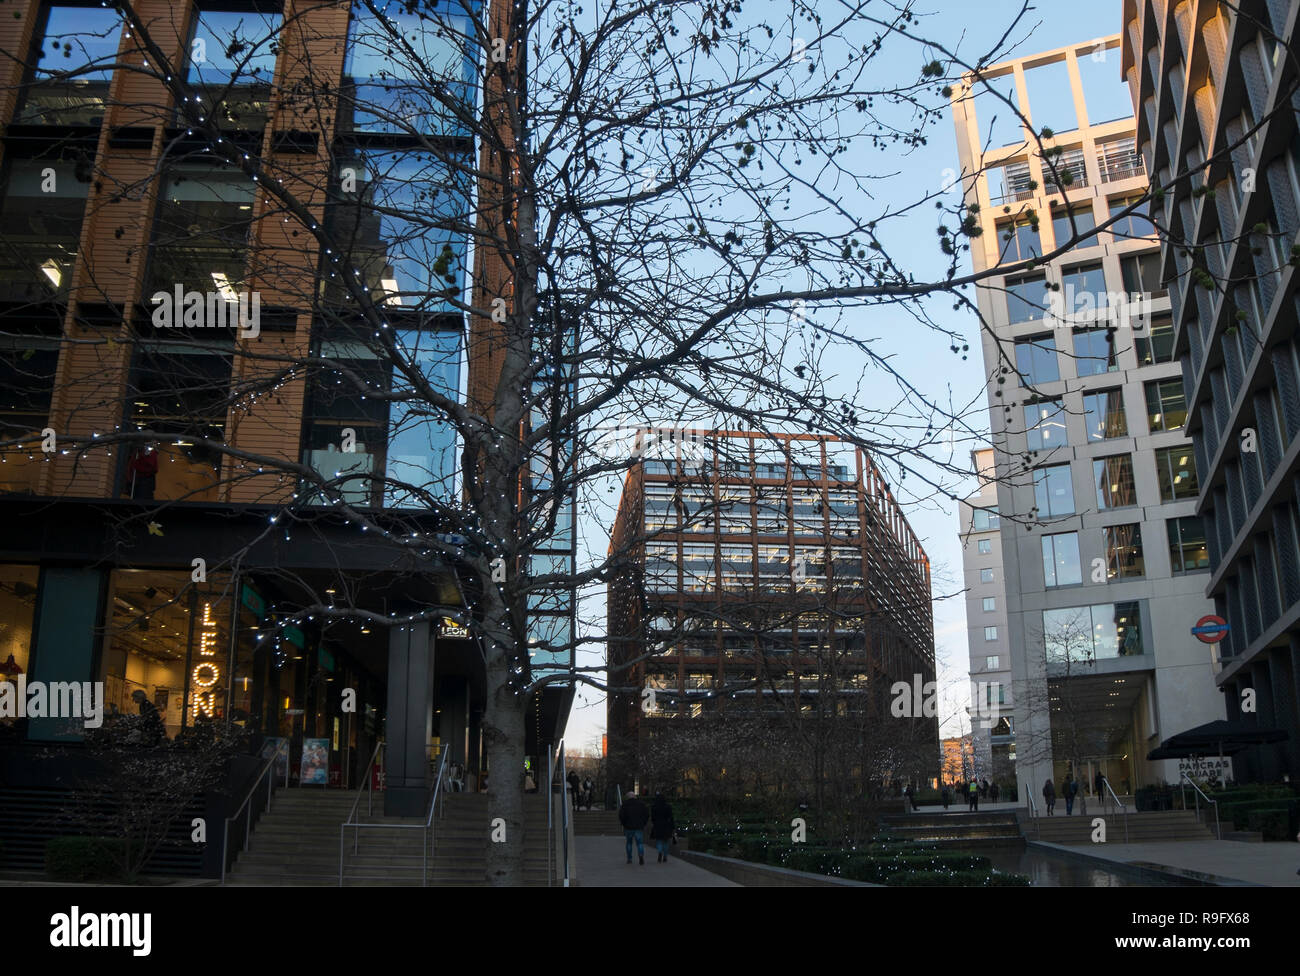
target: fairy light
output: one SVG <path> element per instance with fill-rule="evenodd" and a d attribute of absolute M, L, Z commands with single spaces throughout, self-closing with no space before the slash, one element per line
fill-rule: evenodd
<path fill-rule="evenodd" d="M 220 668 L 216 660 L 216 650 L 218 638 L 216 623 L 212 616 L 211 603 L 205 603 L 202 620 L 200 624 L 199 657 L 208 660 L 200 660 L 193 668 L 191 676 L 193 684 L 201 691 L 196 691 L 193 697 L 192 714 L 193 720 L 197 721 L 200 712 L 209 718 L 215 718 L 215 687 L 221 676 Z"/>

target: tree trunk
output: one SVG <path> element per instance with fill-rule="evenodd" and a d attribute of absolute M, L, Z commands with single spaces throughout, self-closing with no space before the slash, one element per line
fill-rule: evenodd
<path fill-rule="evenodd" d="M 487 672 L 487 695 L 491 706 L 486 711 L 483 730 L 488 758 L 488 790 L 489 840 L 487 858 L 487 881 L 494 886 L 515 886 L 523 883 L 524 847 L 525 837 L 523 812 L 525 717 L 528 696 L 516 693 L 509 684 L 509 662 L 502 656 L 490 663 Z M 549 793 L 550 784 L 541 785 L 543 773 L 539 770 L 539 786 Z"/>

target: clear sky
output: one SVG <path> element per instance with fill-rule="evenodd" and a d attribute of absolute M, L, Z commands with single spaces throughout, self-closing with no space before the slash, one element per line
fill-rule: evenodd
<path fill-rule="evenodd" d="M 917 501 L 905 483 L 893 485 L 910 523 L 931 558 L 934 576 L 934 624 L 940 695 L 941 735 L 949 737 L 969 730 L 964 709 L 969 702 L 968 657 L 956 503 L 944 500 Z M 872 309 L 844 321 L 860 326 L 862 335 L 880 338 L 898 370 L 931 397 L 951 402 L 958 410 L 972 403 L 981 408 L 970 417 L 971 428 L 983 434 L 988 428 L 977 321 L 966 311 L 953 311 L 949 299 L 928 304 L 936 322 L 963 335 L 972 349 L 966 362 L 941 348 L 934 333 L 921 333 L 911 319 Z M 1120 0 L 1097 3 L 1068 3 L 1063 0 L 1039 0 L 1009 35 L 1006 56 L 1021 56 L 1116 33 L 1122 27 Z M 972 60 L 993 47 L 1023 7 L 1020 0 L 924 0 L 916 8 L 921 17 L 915 31 Z M 928 129 L 928 146 L 906 155 L 900 149 L 887 190 L 890 200 L 917 200 L 951 183 L 958 164 L 954 130 L 950 115 Z M 945 261 L 937 246 L 933 203 L 894 224 L 884 240 L 895 261 L 921 279 L 941 278 Z M 587 688 L 578 693 L 566 736 L 570 749 L 583 748 L 598 740 L 605 727 L 604 697 Z M 911 77 L 935 55 L 906 40 L 892 39 L 873 69 L 882 88 L 894 77 Z M 978 445 L 972 433 L 962 432 L 936 450 L 936 459 L 969 467 L 969 452 Z M 1056 121 L 1058 103 L 1033 105 L 1034 124 L 1054 124 L 1062 131 L 1073 126 Z M 1117 57 L 1097 69 L 1113 72 L 1118 116 L 1127 103 Z M 579 526 L 587 544 L 603 553 L 607 530 Z M 603 664 L 603 650 L 578 653 L 579 666 Z M 603 611 L 603 595 L 584 604 L 584 614 Z M 958 491 L 962 496 L 975 490 L 973 477 Z M 787 6 L 779 0 L 768 0 L 777 8 Z M 882 168 L 879 155 L 872 167 Z M 1051 93 L 1051 85 L 1037 90 Z"/>

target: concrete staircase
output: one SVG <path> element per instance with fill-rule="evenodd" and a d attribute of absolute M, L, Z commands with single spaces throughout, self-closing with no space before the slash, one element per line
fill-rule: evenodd
<path fill-rule="evenodd" d="M 575 812 L 570 808 L 573 819 L 575 835 L 580 836 L 622 836 L 624 832 L 618 818 L 618 811 L 598 809 L 589 810 L 581 809 Z"/>
<path fill-rule="evenodd" d="M 249 850 L 241 853 L 227 875 L 226 884 L 236 886 L 337 886 L 339 878 L 339 826 L 345 821 L 358 795 L 352 791 L 277 790 L 270 813 L 264 813 L 250 835 Z M 441 817 L 435 819 L 434 845 L 427 869 L 429 885 L 480 886 L 486 884 L 487 846 L 490 840 L 487 794 L 449 793 Z M 364 796 L 359 810 L 366 823 L 403 825 L 411 829 L 360 829 L 355 854 L 349 841 L 345 848 L 344 886 L 420 886 L 424 877 L 424 818 L 366 817 Z M 545 795 L 525 795 L 525 886 L 546 886 L 548 877 Z M 376 811 L 381 810 L 382 796 L 376 795 Z"/>
<path fill-rule="evenodd" d="M 1077 810 L 1073 816 L 1057 815 L 1051 817 L 1025 818 L 1024 833 L 1027 839 L 1069 845 L 1092 845 L 1093 820 L 1100 816 L 1106 821 L 1106 841 L 1111 844 L 1125 844 L 1125 816 L 1112 806 L 1104 810 L 1097 810 L 1090 806 L 1087 816 L 1080 816 Z M 1198 823 L 1193 811 L 1154 811 L 1138 812 L 1131 810 L 1128 814 L 1128 843 L 1170 842 L 1215 839 L 1213 827 Z"/>
<path fill-rule="evenodd" d="M 985 813 L 913 814 L 886 817 L 883 822 L 890 834 L 898 838 L 943 847 L 965 850 L 989 848 L 1023 848 L 1024 841 L 1016 811 L 1009 810 Z"/>

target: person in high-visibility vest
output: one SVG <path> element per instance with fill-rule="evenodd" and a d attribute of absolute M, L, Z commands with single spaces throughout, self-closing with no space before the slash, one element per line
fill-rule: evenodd
<path fill-rule="evenodd" d="M 979 787 L 978 780 L 972 780 L 969 785 L 968 789 L 969 801 L 969 809 L 972 811 L 978 811 Z"/>

